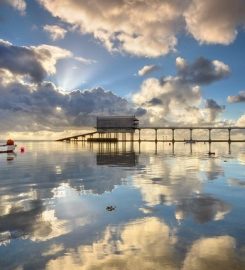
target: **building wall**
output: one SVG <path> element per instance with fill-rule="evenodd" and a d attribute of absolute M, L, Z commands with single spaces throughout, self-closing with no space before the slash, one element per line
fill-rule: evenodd
<path fill-rule="evenodd" d="M 133 116 L 129 117 L 125 116 L 126 117 L 120 116 L 116 117 L 116 116 L 112 117 L 97 117 L 97 130 L 103 132 L 134 132 L 138 125 L 137 119 Z"/>

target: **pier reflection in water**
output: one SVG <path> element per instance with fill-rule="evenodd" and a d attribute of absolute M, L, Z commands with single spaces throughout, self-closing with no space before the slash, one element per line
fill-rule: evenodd
<path fill-rule="evenodd" d="M 26 154 L 19 154 L 9 162 L 6 155 L 0 155 L 0 269 L 181 269 L 185 270 L 200 269 L 244 269 L 245 231 L 245 221 L 243 217 L 245 201 L 245 176 L 244 172 L 245 160 L 245 145 L 231 144 L 230 155 L 226 144 L 212 144 L 212 150 L 216 155 L 208 155 L 209 145 L 200 143 L 191 145 L 175 143 L 174 146 L 167 143 L 146 143 L 102 144 L 34 142 L 25 144 Z M 109 212 L 105 210 L 108 205 L 116 205 L 115 211 Z"/>

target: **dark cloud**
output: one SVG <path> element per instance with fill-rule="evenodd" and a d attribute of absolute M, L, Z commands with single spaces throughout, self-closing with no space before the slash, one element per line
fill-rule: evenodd
<path fill-rule="evenodd" d="M 133 109 L 131 105 L 124 99 L 116 95 L 109 91 L 99 88 L 83 91 L 78 90 L 67 94 L 60 93 L 52 82 L 43 82 L 35 86 L 21 83 L 19 82 L 15 82 L 7 85 L 0 85 L 0 93 L 1 97 L 0 102 L 0 112 L 1 122 L 4 127 L 2 131 L 6 130 L 15 131 L 61 130 L 67 128 L 82 126 L 95 126 L 96 115 L 108 115 L 133 114 L 138 111 Z"/>
<path fill-rule="evenodd" d="M 42 81 L 47 74 L 41 63 L 38 60 L 37 56 L 33 50 L 29 48 L 25 47 L 20 47 L 9 44 L 11 43 L 5 42 L 0 40 L 0 68 L 3 68 L 8 70 L 12 72 L 13 73 L 23 75 L 29 75 L 33 81 L 38 82 Z"/>
<path fill-rule="evenodd" d="M 147 112 L 147 110 L 143 108 L 139 107 L 140 108 L 137 108 L 135 112 L 135 116 L 139 117 L 144 116 Z"/>
<path fill-rule="evenodd" d="M 209 84 L 215 81 L 220 80 L 227 77 L 230 73 L 230 71 L 229 67 L 222 62 L 217 60 L 211 61 L 202 57 L 198 58 L 194 63 L 190 64 L 188 64 L 185 60 L 185 59 L 178 57 L 176 60 L 176 64 L 178 71 L 178 75 L 184 79 L 186 81 L 191 82 L 189 83 L 204 84 Z"/>
<path fill-rule="evenodd" d="M 0 71 L 2 74 L 3 70 L 10 72 L 14 76 L 21 76 L 22 80 L 31 79 L 35 83 L 39 83 L 44 80 L 47 75 L 55 74 L 56 70 L 56 64 L 58 60 L 66 58 L 70 58 L 77 59 L 70 51 L 63 49 L 59 47 L 47 45 L 43 44 L 38 46 L 23 47 L 15 46 L 7 41 L 0 39 Z"/>
<path fill-rule="evenodd" d="M 237 179 L 233 178 L 228 180 L 229 185 L 236 187 L 243 188 L 245 188 L 245 180 Z"/>
<path fill-rule="evenodd" d="M 202 224 L 213 220 L 217 220 L 222 219 L 225 214 L 229 212 L 231 208 L 229 205 L 222 201 L 212 197 L 204 195 L 200 195 L 200 196 L 190 199 L 183 200 L 177 207 L 176 210 L 181 212 L 185 217 L 191 214 L 194 218 L 197 221 Z"/>
<path fill-rule="evenodd" d="M 206 102 L 205 108 L 213 109 L 215 110 L 219 110 L 221 111 L 225 109 L 225 106 L 221 105 L 218 104 L 215 100 L 211 99 L 207 99 Z"/>
<path fill-rule="evenodd" d="M 225 110 L 225 106 L 223 105 L 219 105 L 215 100 L 211 99 L 207 99 L 205 105 L 206 110 L 208 110 L 209 114 L 209 121 L 214 121 L 220 113 L 221 113 Z"/>
<path fill-rule="evenodd" d="M 162 105 L 163 104 L 161 99 L 157 98 L 152 98 L 149 102 L 149 104 L 154 106 L 155 105 Z"/>
<path fill-rule="evenodd" d="M 236 103 L 245 102 L 245 91 L 240 91 L 238 95 L 234 96 L 228 96 L 227 101 L 230 103 Z"/>

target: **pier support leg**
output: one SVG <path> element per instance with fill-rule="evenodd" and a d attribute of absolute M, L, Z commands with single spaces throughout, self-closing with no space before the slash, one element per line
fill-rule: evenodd
<path fill-rule="evenodd" d="M 141 139 L 141 130 L 139 128 L 138 132 L 139 130 L 139 136 L 138 140 L 140 143 Z"/>
<path fill-rule="evenodd" d="M 231 143 L 231 130 L 232 129 L 228 128 L 228 143 Z"/>
<path fill-rule="evenodd" d="M 192 141 L 192 129 L 190 129 L 190 141 Z"/>
<path fill-rule="evenodd" d="M 172 129 L 172 143 L 176 142 L 175 141 L 175 129 Z"/>
<path fill-rule="evenodd" d="M 158 135 L 157 133 L 158 131 L 156 128 L 155 130 L 155 142 L 157 142 L 158 138 L 157 134 Z"/>
<path fill-rule="evenodd" d="M 131 142 L 135 141 L 134 140 L 134 133 L 131 133 Z"/>
<path fill-rule="evenodd" d="M 211 130 L 213 129 L 208 129 L 209 133 L 209 143 L 211 143 Z"/>

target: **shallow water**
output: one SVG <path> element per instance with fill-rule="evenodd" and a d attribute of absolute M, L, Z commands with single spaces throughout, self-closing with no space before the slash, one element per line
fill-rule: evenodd
<path fill-rule="evenodd" d="M 228 144 L 212 144 L 213 156 L 208 156 L 208 144 L 185 145 L 176 143 L 175 148 L 165 143 L 151 144 L 147 143 L 123 144 L 97 144 L 41 142 L 18 142 L 17 156 L 1 154 L 0 159 L 0 269 L 124 269 L 180 269 L 184 270 L 201 269 L 245 269 L 245 217 L 245 144 L 232 144 L 229 150 Z M 20 145 L 25 147 L 25 153 L 19 153 Z M 116 208 L 111 211 L 105 210 L 108 205 Z"/>

